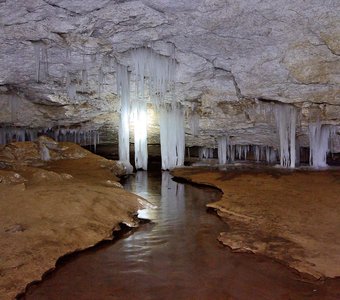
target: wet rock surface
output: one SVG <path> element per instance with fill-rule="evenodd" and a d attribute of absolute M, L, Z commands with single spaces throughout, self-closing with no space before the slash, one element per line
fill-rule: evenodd
<path fill-rule="evenodd" d="M 24 143 L 8 144 L 0 154 L 0 162 L 4 156 L 5 167 L 0 170 L 0 245 L 1 249 L 0 270 L 0 299 L 13 299 L 18 293 L 23 292 L 27 284 L 33 281 L 39 280 L 46 271 L 53 269 L 58 258 L 66 254 L 93 246 L 102 240 L 111 239 L 113 230 L 120 230 L 119 224 L 124 223 L 130 226 L 136 226 L 135 214 L 139 208 L 143 207 L 143 199 L 123 190 L 117 181 L 123 170 L 116 162 L 107 160 L 91 153 L 72 143 L 54 144 L 58 148 L 55 153 L 51 150 L 53 160 L 46 162 L 42 161 L 36 143 Z M 8 157 L 7 152 L 8 147 L 12 149 L 13 157 Z M 107 186 L 107 180 L 112 183 Z M 27 152 L 33 155 L 28 157 Z"/>
<path fill-rule="evenodd" d="M 339 195 L 340 191 L 339 170 L 334 170 L 314 172 L 281 170 L 270 168 L 264 170 L 260 168 L 250 169 L 240 167 L 221 170 L 200 167 L 192 168 L 177 169 L 172 172 L 174 176 L 180 177 L 195 183 L 204 184 L 215 186 L 223 191 L 223 195 L 220 201 L 208 204 L 208 207 L 215 209 L 220 217 L 229 225 L 229 229 L 219 234 L 219 241 L 236 251 L 259 253 L 279 260 L 301 272 L 310 274 L 317 278 L 324 277 L 338 277 L 340 273 L 340 242 L 339 229 L 340 200 Z"/>

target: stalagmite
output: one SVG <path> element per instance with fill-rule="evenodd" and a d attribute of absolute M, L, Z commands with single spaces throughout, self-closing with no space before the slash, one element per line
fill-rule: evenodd
<path fill-rule="evenodd" d="M 41 160 L 45 161 L 49 161 L 51 159 L 49 150 L 46 145 L 42 145 L 44 144 L 40 145 L 40 152 Z"/>

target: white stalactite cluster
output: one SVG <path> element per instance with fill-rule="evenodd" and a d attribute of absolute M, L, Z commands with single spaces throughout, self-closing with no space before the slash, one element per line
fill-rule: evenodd
<path fill-rule="evenodd" d="M 148 154 L 147 145 L 147 113 L 148 103 L 152 104 L 154 108 L 160 111 L 160 124 L 162 163 L 162 169 L 170 169 L 176 166 L 183 165 L 184 161 L 185 142 L 184 141 L 184 115 L 179 105 L 177 105 L 171 94 L 174 87 L 174 78 L 176 65 L 172 50 L 169 56 L 163 56 L 156 53 L 149 48 L 139 48 L 131 51 L 131 57 L 133 62 L 131 79 L 134 83 L 134 89 L 133 98 L 130 94 L 130 81 L 127 66 L 118 65 L 117 72 L 117 84 L 118 94 L 121 100 L 121 111 L 119 137 L 119 150 L 120 160 L 129 161 L 129 119 L 131 116 L 134 126 L 135 164 L 137 169 L 147 169 Z"/>
<path fill-rule="evenodd" d="M 13 141 L 17 142 L 30 141 L 34 141 L 37 139 L 38 135 L 38 131 L 35 129 L 22 128 L 8 127 L 3 127 L 1 128 L 0 129 L 0 144 L 3 145 L 9 143 Z"/>
<path fill-rule="evenodd" d="M 39 134 L 42 134 L 50 137 L 59 142 L 71 142 L 79 144 L 84 146 L 93 145 L 95 152 L 97 145 L 100 141 L 99 131 L 88 128 L 76 127 L 78 128 L 53 128 L 45 129 L 41 130 Z"/>
<path fill-rule="evenodd" d="M 223 165 L 227 163 L 232 163 L 236 160 L 247 160 L 249 152 L 253 154 L 253 158 L 256 162 L 265 161 L 269 164 L 276 163 L 277 159 L 277 153 L 275 149 L 271 147 L 267 146 L 259 145 L 235 145 L 231 144 L 228 136 L 223 136 L 218 138 L 217 143 L 218 141 L 218 154 L 219 164 Z"/>
<path fill-rule="evenodd" d="M 200 147 L 198 151 L 199 159 L 207 159 L 214 158 L 214 148 L 204 147 Z"/>
<path fill-rule="evenodd" d="M 89 145 L 93 146 L 94 151 L 96 151 L 96 147 L 100 140 L 99 137 L 99 131 L 80 127 L 74 128 L 58 128 L 36 129 L 25 128 L 5 127 L 0 127 L 0 144 L 6 144 L 12 142 L 36 141 L 39 135 L 45 135 L 52 138 L 56 141 L 61 142 L 73 142 L 84 146 Z"/>
<path fill-rule="evenodd" d="M 147 116 L 148 104 L 160 112 L 160 124 L 162 165 L 162 169 L 170 169 L 184 164 L 184 116 L 179 104 L 175 100 L 173 96 L 175 78 L 176 62 L 174 56 L 174 48 L 170 47 L 167 56 L 161 55 L 149 48 L 145 47 L 131 50 L 131 73 L 126 65 L 116 64 L 117 92 L 121 102 L 119 133 L 119 158 L 131 172 L 132 168 L 130 161 L 130 123 L 134 124 L 135 165 L 137 169 L 147 169 L 148 154 L 147 143 Z M 256 110 L 257 114 L 265 115 L 267 120 L 274 114 L 279 137 L 280 151 L 278 156 L 272 147 L 261 145 L 234 145 L 230 144 L 227 136 L 217 138 L 219 164 L 231 163 L 236 159 L 247 159 L 247 152 L 252 151 L 255 161 L 266 161 L 273 164 L 279 156 L 280 166 L 294 168 L 299 162 L 299 153 L 300 149 L 296 139 L 298 112 L 294 105 L 273 103 L 269 105 L 258 100 Z M 84 92 L 89 82 L 89 75 L 88 70 L 95 67 L 98 72 L 96 78 L 98 88 L 97 92 L 100 98 L 107 73 L 112 70 L 112 59 L 109 55 L 83 54 L 82 58 L 77 69 L 72 68 L 72 49 L 66 49 L 66 65 L 64 76 L 67 97 L 77 104 L 80 98 L 78 91 Z M 310 165 L 315 168 L 327 166 L 327 154 L 331 151 L 330 144 L 335 127 L 317 122 L 309 124 L 308 131 L 310 150 Z M 53 137 L 59 141 L 73 141 L 83 145 L 92 144 L 96 148 L 99 138 L 95 130 L 60 129 L 54 130 Z M 47 81 L 49 76 L 49 56 L 48 45 L 42 42 L 34 42 L 35 63 L 36 67 L 35 78 L 37 83 L 43 83 Z M 22 141 L 36 139 L 35 130 L 20 128 L 1 128 L 0 133 L 0 143 L 4 143 L 14 140 Z M 196 106 L 187 114 L 189 128 L 193 136 L 197 137 L 199 133 L 199 115 L 196 111 Z M 14 125 L 18 119 L 19 105 L 15 97 L 10 103 L 11 120 Z M 202 147 L 199 151 L 199 158 L 204 159 L 213 157 L 213 149 Z"/>

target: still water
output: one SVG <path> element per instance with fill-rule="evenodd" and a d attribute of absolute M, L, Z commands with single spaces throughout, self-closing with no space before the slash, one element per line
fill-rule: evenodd
<path fill-rule="evenodd" d="M 91 300 L 108 299 L 231 299 L 249 300 L 302 299 L 333 299 L 333 296 L 327 294 L 326 287 L 316 285 L 302 280 L 298 273 L 291 270 L 282 265 L 267 258 L 250 254 L 233 253 L 219 243 L 216 238 L 220 232 L 228 230 L 228 225 L 220 220 L 214 213 L 208 213 L 204 204 L 220 199 L 220 192 L 210 188 L 200 188 L 173 181 L 169 172 L 149 172 L 139 171 L 124 182 L 124 188 L 145 198 L 158 207 L 140 212 L 139 217 L 150 219 L 150 223 L 142 225 L 134 232 L 126 235 L 113 243 L 80 253 L 58 268 L 40 283 L 30 288 L 24 297 L 26 299 L 64 299 L 87 299 Z"/>

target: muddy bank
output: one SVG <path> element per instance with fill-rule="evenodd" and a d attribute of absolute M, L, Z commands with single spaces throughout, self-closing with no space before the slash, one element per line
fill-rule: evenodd
<path fill-rule="evenodd" d="M 304 276 L 296 271 L 265 256 L 246 253 L 234 253 L 217 241 L 216 237 L 221 231 L 225 231 L 228 227 L 215 213 L 206 213 L 207 202 L 220 200 L 221 193 L 215 189 L 174 182 L 168 172 L 158 170 L 154 172 L 138 172 L 123 182 L 124 188 L 149 200 L 156 208 L 143 210 L 139 215 L 152 221 L 134 230 L 134 233 L 125 235 L 114 243 L 109 243 L 103 247 L 96 247 L 76 255 L 69 261 L 52 272 L 40 283 L 30 287 L 25 295 L 25 300 L 96 299 L 206 299 L 260 300 L 289 299 L 339 300 L 340 292 L 340 281 L 324 281 Z"/>
<path fill-rule="evenodd" d="M 58 258 L 66 254 L 90 247 L 105 239 L 112 239 L 112 230 L 119 230 L 119 223 L 135 226 L 135 213 L 142 207 L 144 202 L 141 198 L 122 189 L 117 176 L 124 173 L 123 168 L 118 164 L 95 155 L 72 143 L 62 143 L 54 145 L 54 149 L 50 149 L 50 161 L 43 161 L 38 144 L 30 143 L 14 143 L 0 149 L 0 245 L 1 249 L 0 266 L 0 299 L 12 299 L 19 293 L 23 291 L 28 283 L 40 279 L 43 273 L 53 268 Z"/>
<path fill-rule="evenodd" d="M 229 225 L 229 229 L 218 236 L 220 241 L 235 251 L 259 253 L 280 260 L 301 272 L 306 273 L 318 278 L 323 277 L 335 277 L 340 276 L 340 181 L 340 170 L 334 170 L 315 172 L 299 171 L 295 172 L 275 169 L 232 169 L 224 171 L 215 170 L 210 168 L 185 168 L 173 170 L 172 175 L 197 183 L 215 186 L 223 191 L 223 195 L 220 201 L 207 205 L 217 210 L 218 215 Z"/>

